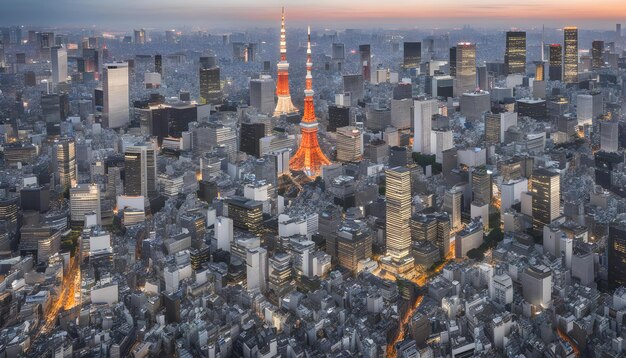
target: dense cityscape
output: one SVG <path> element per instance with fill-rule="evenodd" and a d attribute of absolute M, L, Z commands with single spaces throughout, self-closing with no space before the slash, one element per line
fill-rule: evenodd
<path fill-rule="evenodd" d="M 431 29 L 317 27 L 290 25 L 289 6 L 277 6 L 272 27 L 258 28 L 240 22 L 238 31 L 141 26 L 125 28 L 21 25 L 0 22 L 0 357 L 181 357 L 225 358 L 386 357 L 417 358 L 510 357 L 518 358 L 624 357 L 626 350 L 626 35 L 619 23 L 604 31 L 584 26 L 544 25 L 495 29 L 469 25 Z"/>

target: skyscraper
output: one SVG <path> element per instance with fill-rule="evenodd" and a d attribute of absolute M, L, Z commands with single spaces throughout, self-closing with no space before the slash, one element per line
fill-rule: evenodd
<path fill-rule="evenodd" d="M 161 76 L 163 76 L 162 57 L 162 55 L 158 54 L 157 53 L 154 57 L 154 72 L 161 74 Z"/>
<path fill-rule="evenodd" d="M 350 108 L 345 106 L 329 105 L 328 110 L 328 125 L 326 129 L 329 132 L 334 132 L 340 127 L 344 127 L 350 125 Z"/>
<path fill-rule="evenodd" d="M 449 55 L 449 75 L 452 76 L 456 76 L 457 56 L 457 47 L 455 46 L 450 48 Z"/>
<path fill-rule="evenodd" d="M 265 125 L 262 123 L 241 123 L 241 134 L 240 151 L 259 158 L 261 157 L 260 153 L 259 140 L 265 136 Z"/>
<path fill-rule="evenodd" d="M 135 44 L 141 44 L 141 45 L 145 44 L 145 39 L 146 41 L 145 35 L 145 31 L 143 28 L 139 30 L 134 30 L 134 40 Z"/>
<path fill-rule="evenodd" d="M 368 227 L 359 221 L 349 220 L 342 223 L 336 233 L 337 253 L 339 265 L 355 273 L 358 272 L 359 261 L 369 259 L 372 254 L 372 243 L 373 239 Z"/>
<path fill-rule="evenodd" d="M 443 207 L 442 206 L 443 211 L 447 212 L 449 216 L 452 229 L 456 230 L 461 228 L 461 211 L 462 191 L 458 188 L 453 186 L 453 188 L 445 192 L 444 196 Z"/>
<path fill-rule="evenodd" d="M 127 147 L 124 156 L 125 171 L 124 190 L 125 195 L 132 196 L 142 196 L 146 199 L 156 196 L 157 192 L 157 179 L 156 152 L 152 143 L 144 143 Z"/>
<path fill-rule="evenodd" d="M 66 138 L 55 141 L 56 156 L 58 169 L 59 183 L 63 191 L 68 190 L 76 182 L 77 176 L 76 158 L 75 143 L 73 139 Z"/>
<path fill-rule="evenodd" d="M 476 88 L 476 48 L 475 44 L 469 43 L 459 43 L 456 48 L 456 76 L 454 90 L 455 88 L 455 96 L 459 96 L 464 93 L 474 91 Z"/>
<path fill-rule="evenodd" d="M 549 50 L 549 79 L 552 81 L 561 81 L 563 77 L 562 76 L 563 69 L 562 46 L 559 44 L 551 44 Z"/>
<path fill-rule="evenodd" d="M 558 173 L 542 168 L 534 171 L 531 177 L 532 208 L 533 224 L 534 230 L 543 230 L 543 227 L 553 222 L 560 214 L 560 177 Z"/>
<path fill-rule="evenodd" d="M 129 122 L 129 86 L 128 63 L 110 63 L 104 65 L 103 82 L 103 95 L 104 99 L 103 114 L 103 121 L 104 127 L 116 129 L 126 126 Z"/>
<path fill-rule="evenodd" d="M 305 88 L 304 113 L 300 124 L 301 130 L 301 136 L 300 145 L 297 151 L 291 159 L 289 165 L 292 170 L 304 171 L 308 177 L 316 177 L 320 174 L 322 165 L 327 165 L 331 163 L 322 151 L 319 145 L 317 136 L 318 124 L 315 114 L 314 103 L 314 92 L 312 88 L 312 66 L 310 36 L 310 27 L 308 30 L 307 55 Z"/>
<path fill-rule="evenodd" d="M 364 44 L 359 46 L 360 62 L 362 71 L 361 72 L 362 76 L 365 81 L 371 81 L 371 48 L 369 44 Z"/>
<path fill-rule="evenodd" d="M 526 65 L 526 32 L 520 31 L 508 31 L 506 34 L 506 41 L 505 64 L 507 70 L 507 74 L 524 74 Z"/>
<path fill-rule="evenodd" d="M 81 224 L 84 222 L 86 214 L 92 213 L 96 214 L 97 223 L 101 224 L 101 213 L 100 192 L 98 184 L 78 184 L 77 186 L 70 189 L 70 208 L 71 220 L 72 222 Z"/>
<path fill-rule="evenodd" d="M 431 155 L 431 140 L 432 118 L 437 113 L 438 105 L 437 100 L 414 100 L 414 129 L 413 152 L 418 152 L 427 155 Z"/>
<path fill-rule="evenodd" d="M 564 27 L 564 46 L 563 69 L 563 81 L 567 83 L 578 83 L 578 29 L 575 27 Z"/>
<path fill-rule="evenodd" d="M 289 63 L 287 62 L 286 53 L 287 50 L 286 41 L 285 20 L 284 7 L 282 9 L 280 39 L 280 60 L 277 65 L 277 80 L 276 93 L 278 100 L 274 112 L 274 116 L 278 116 L 282 114 L 288 114 L 298 112 L 292 102 L 289 89 L 289 73 L 288 75 Z"/>
<path fill-rule="evenodd" d="M 67 54 L 66 50 L 62 47 L 53 47 L 51 50 L 51 57 L 52 77 L 52 82 L 56 85 L 61 82 L 65 82 L 67 78 L 68 74 L 67 67 Z M 0 63 L 3 61 L 0 57 Z"/>
<path fill-rule="evenodd" d="M 535 81 L 545 81 L 545 63 L 542 61 L 536 61 L 534 62 L 535 66 Z"/>
<path fill-rule="evenodd" d="M 471 199 L 475 202 L 482 204 L 490 204 L 492 195 L 492 177 L 491 172 L 487 171 L 486 167 L 479 167 L 472 170 L 471 181 L 473 198 Z"/>
<path fill-rule="evenodd" d="M 250 94 L 250 106 L 256 108 L 258 112 L 265 114 L 272 114 L 274 109 L 274 93 L 275 84 L 273 79 L 268 75 L 263 75 L 257 79 L 251 79 L 249 88 Z"/>
<path fill-rule="evenodd" d="M 592 68 L 595 69 L 600 69 L 604 64 L 603 56 L 604 48 L 604 41 L 597 40 L 592 42 Z"/>
<path fill-rule="evenodd" d="M 200 61 L 199 77 L 200 101 L 201 104 L 208 104 L 217 105 L 222 103 L 222 96 L 220 80 L 220 68 L 215 65 L 211 66 L 211 64 L 204 61 Z"/>
<path fill-rule="evenodd" d="M 608 285 L 611 290 L 615 289 L 621 286 L 626 286 L 626 226 L 622 223 L 612 223 L 609 228 L 608 242 L 607 246 L 608 260 Z"/>
<path fill-rule="evenodd" d="M 386 180 L 385 194 L 386 198 L 386 243 L 387 255 L 396 261 L 402 260 L 408 256 L 411 243 L 411 232 L 410 228 L 411 214 L 411 174 L 409 169 L 405 167 L 397 167 L 385 170 Z"/>
<path fill-rule="evenodd" d="M 404 42 L 403 45 L 404 52 L 403 53 L 403 65 L 405 69 L 416 68 L 420 66 L 421 60 L 421 42 Z"/>
<path fill-rule="evenodd" d="M 363 100 L 364 96 L 364 77 L 359 74 L 355 74 L 351 75 L 343 75 L 343 91 L 350 94 L 350 105 L 353 106 L 357 105 L 359 101 Z"/>
<path fill-rule="evenodd" d="M 41 100 L 41 105 L 42 115 L 46 125 L 46 131 L 48 135 L 60 135 L 60 126 L 63 121 L 65 121 L 69 113 L 69 98 L 67 94 L 63 93 L 61 94 L 56 94 L 42 95 Z"/>
<path fill-rule="evenodd" d="M 337 140 L 336 144 L 337 152 L 337 160 L 340 162 L 349 162 L 358 161 L 362 156 L 362 133 L 358 128 L 351 126 L 346 126 L 337 128 Z"/>

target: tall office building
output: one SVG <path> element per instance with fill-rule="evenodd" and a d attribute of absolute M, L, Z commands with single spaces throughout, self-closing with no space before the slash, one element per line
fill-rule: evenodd
<path fill-rule="evenodd" d="M 507 70 L 507 74 L 524 74 L 526 66 L 526 32 L 520 31 L 507 31 L 506 36 L 505 65 Z"/>
<path fill-rule="evenodd" d="M 487 144 L 496 145 L 504 142 L 505 133 L 509 127 L 517 125 L 517 112 L 504 112 L 502 113 L 490 113 L 486 114 L 485 119 L 485 140 Z"/>
<path fill-rule="evenodd" d="M 70 211 L 71 221 L 78 224 L 82 224 L 84 222 L 86 214 L 95 213 L 96 215 L 97 224 L 101 225 L 101 211 L 100 190 L 98 184 L 78 184 L 78 185 L 70 189 Z"/>
<path fill-rule="evenodd" d="M 64 122 L 69 114 L 69 98 L 67 94 L 63 93 L 61 94 L 56 94 L 42 95 L 41 100 L 41 105 L 42 115 L 46 125 L 46 131 L 48 135 L 60 135 L 60 126 L 62 122 Z"/>
<path fill-rule="evenodd" d="M 5 62 L 6 62 L 5 54 L 4 45 L 2 41 L 0 41 L 0 68 L 4 68 L 6 64 Z"/>
<path fill-rule="evenodd" d="M 263 203 L 259 201 L 251 200 L 244 197 L 235 196 L 226 200 L 227 206 L 228 217 L 233 220 L 233 225 L 234 227 L 246 230 L 256 234 L 260 233 L 263 226 Z"/>
<path fill-rule="evenodd" d="M 103 82 L 103 121 L 104 127 L 116 129 L 128 125 L 129 121 L 129 84 L 128 63 L 110 63 L 104 65 Z"/>
<path fill-rule="evenodd" d="M 484 205 L 485 204 L 489 205 L 491 201 L 492 193 L 492 174 L 484 167 L 479 167 L 473 169 L 471 173 L 472 197 L 473 202 L 476 202 Z"/>
<path fill-rule="evenodd" d="M 385 191 L 386 201 L 386 246 L 387 254 L 392 260 L 399 261 L 409 256 L 409 252 L 411 243 L 411 232 L 410 228 L 411 212 L 411 173 L 409 169 L 405 167 L 397 167 L 385 170 L 386 180 L 386 187 Z"/>
<path fill-rule="evenodd" d="M 159 73 L 162 77 L 163 75 L 163 70 L 162 59 L 162 55 L 158 54 L 157 53 L 154 57 L 154 71 L 155 73 Z"/>
<path fill-rule="evenodd" d="M 125 195 L 130 196 L 142 196 L 146 199 L 157 196 L 157 178 L 156 155 L 156 151 L 152 143 L 145 143 L 127 147 L 124 156 L 125 173 L 124 188 Z"/>
<path fill-rule="evenodd" d="M 373 237 L 368 227 L 361 221 L 348 220 L 344 221 L 336 233 L 337 254 L 339 265 L 349 270 L 354 273 L 358 272 L 359 261 L 371 258 L 372 252 L 372 247 Z"/>
<path fill-rule="evenodd" d="M 322 151 L 319 145 L 317 136 L 318 126 L 318 122 L 315 114 L 314 103 L 314 92 L 312 88 L 312 65 L 310 35 L 310 27 L 308 31 L 307 54 L 305 88 L 304 113 L 300 123 L 301 131 L 301 136 L 299 148 L 289 162 L 290 169 L 305 172 L 308 177 L 317 177 L 321 172 L 321 167 L 331 163 Z"/>
<path fill-rule="evenodd" d="M 360 160 L 362 157 L 362 133 L 358 128 L 351 126 L 337 127 L 337 140 L 336 144 L 337 152 L 337 160 L 340 162 L 352 162 Z"/>
<path fill-rule="evenodd" d="M 332 49 L 331 58 L 334 60 L 344 60 L 345 56 L 345 45 L 342 43 L 333 43 L 332 45 Z"/>
<path fill-rule="evenodd" d="M 488 71 L 486 66 L 478 66 L 476 70 L 477 72 L 477 88 L 481 90 L 488 91 L 490 90 L 489 79 Z"/>
<path fill-rule="evenodd" d="M 328 105 L 328 125 L 326 129 L 329 132 L 334 132 L 340 127 L 344 127 L 350 125 L 350 108 L 345 106 L 333 105 Z"/>
<path fill-rule="evenodd" d="M 542 61 L 536 61 L 534 62 L 535 66 L 535 81 L 545 81 L 545 63 Z"/>
<path fill-rule="evenodd" d="M 444 193 L 444 198 L 442 210 L 449 214 L 450 219 L 451 227 L 454 231 L 460 229 L 462 224 L 461 217 L 462 191 L 458 187 L 454 187 Z"/>
<path fill-rule="evenodd" d="M 350 93 L 350 105 L 355 107 L 358 103 L 358 101 L 362 101 L 364 97 L 364 77 L 359 74 L 354 75 L 343 75 L 343 93 Z"/>
<path fill-rule="evenodd" d="M 542 168 L 534 171 L 531 177 L 532 209 L 533 223 L 534 229 L 540 231 L 544 226 L 549 225 L 560 215 L 560 177 L 558 173 Z"/>
<path fill-rule="evenodd" d="M 414 68 L 418 68 L 421 63 L 421 42 L 404 42 L 403 47 L 404 52 L 403 53 L 403 65 L 405 69 Z"/>
<path fill-rule="evenodd" d="M 292 278 L 291 256 L 287 253 L 283 252 L 276 252 L 269 260 L 269 289 L 273 291 L 278 297 L 281 297 L 290 291 L 294 289 L 293 285 L 291 284 Z"/>
<path fill-rule="evenodd" d="M 552 286 L 552 271 L 547 267 L 543 265 L 531 266 L 526 268 L 521 275 L 521 279 L 523 295 L 525 301 L 535 306 L 540 306 L 545 308 L 549 306 L 551 302 Z"/>
<path fill-rule="evenodd" d="M 599 69 L 603 67 L 604 63 L 603 57 L 604 47 L 604 41 L 597 40 L 592 42 L 592 50 L 591 48 L 592 56 L 592 68 L 595 69 Z"/>
<path fill-rule="evenodd" d="M 66 138 L 55 141 L 55 146 L 57 163 L 59 180 L 59 184 L 63 191 L 69 190 L 69 188 L 73 186 L 77 179 L 76 152 L 75 143 L 73 139 Z"/>
<path fill-rule="evenodd" d="M 437 100 L 414 100 L 414 116 L 413 120 L 414 124 L 414 138 L 412 151 L 421 153 L 427 155 L 431 155 L 431 139 L 432 119 L 438 110 L 438 104 Z"/>
<path fill-rule="evenodd" d="M 272 114 L 275 107 L 274 98 L 275 81 L 268 75 L 262 75 L 257 79 L 251 79 L 249 84 L 250 106 L 256 109 L 259 113 L 268 114 Z"/>
<path fill-rule="evenodd" d="M 618 152 L 619 148 L 619 122 L 615 121 L 600 121 L 600 147 L 602 151 L 607 152 Z"/>
<path fill-rule="evenodd" d="M 562 46 L 559 44 L 551 44 L 549 48 L 549 79 L 552 81 L 561 81 L 563 78 L 563 61 Z"/>
<path fill-rule="evenodd" d="M 450 48 L 449 53 L 449 75 L 454 77 L 456 76 L 457 56 L 457 47 L 455 46 Z"/>
<path fill-rule="evenodd" d="M 274 116 L 278 116 L 282 114 L 289 114 L 297 112 L 296 108 L 293 104 L 291 99 L 289 87 L 289 73 L 288 75 L 289 64 L 286 57 L 287 48 L 286 43 L 285 18 L 284 11 L 284 6 L 282 9 L 280 39 L 280 60 L 277 65 L 277 77 L 276 94 L 278 98 L 274 112 Z"/>
<path fill-rule="evenodd" d="M 52 82 L 56 85 L 67 80 L 68 73 L 67 66 L 67 51 L 62 47 L 53 47 L 51 50 L 51 56 L 52 78 Z"/>
<path fill-rule="evenodd" d="M 365 81 L 371 81 L 371 48 L 369 44 L 359 45 L 359 53 L 360 57 L 361 73 Z"/>
<path fill-rule="evenodd" d="M 471 43 L 459 43 L 456 48 L 456 65 L 455 92 L 456 90 L 455 96 L 459 96 L 466 92 L 473 92 L 476 88 L 476 45 Z"/>
<path fill-rule="evenodd" d="M 262 123 L 241 123 L 241 136 L 240 147 L 240 151 L 256 157 L 257 158 L 261 158 L 259 140 L 265 136 L 265 125 Z"/>
<path fill-rule="evenodd" d="M 217 65 L 212 66 L 205 62 L 201 61 L 199 71 L 199 82 L 200 104 L 208 104 L 217 105 L 222 103 L 222 96 L 220 80 L 220 69 Z"/>
<path fill-rule="evenodd" d="M 563 73 L 563 81 L 567 83 L 578 83 L 578 29 L 575 27 L 564 27 L 564 40 Z"/>
<path fill-rule="evenodd" d="M 134 43 L 137 44 L 143 45 L 146 41 L 146 36 L 144 28 L 138 30 L 134 30 Z"/>
<path fill-rule="evenodd" d="M 613 290 L 622 286 L 626 287 L 626 226 L 622 223 L 615 223 L 610 224 L 609 231 L 607 248 L 608 268 L 608 283 L 609 289 Z"/>

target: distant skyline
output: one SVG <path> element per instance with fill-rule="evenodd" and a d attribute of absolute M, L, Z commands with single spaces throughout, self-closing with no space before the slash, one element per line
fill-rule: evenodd
<path fill-rule="evenodd" d="M 0 22 L 3 26 L 18 25 L 67 27 L 84 26 L 122 26 L 126 28 L 152 27 L 159 28 L 185 26 L 199 28 L 241 28 L 255 26 L 273 26 L 278 20 L 281 5 L 286 7 L 288 25 L 299 26 L 306 24 L 336 28 L 359 27 L 407 28 L 450 27 L 466 24 L 483 27 L 530 27 L 545 24 L 552 27 L 575 25 L 583 28 L 605 30 L 614 29 L 616 22 L 626 22 L 626 0 L 607 0 L 599 2 L 590 2 L 586 0 L 527 0 L 523 1 L 499 0 L 441 0 L 424 3 L 406 0 L 342 0 L 291 0 L 277 1 L 233 0 L 226 2 L 211 0 L 111 0 L 98 2 L 90 0 L 0 0 Z"/>

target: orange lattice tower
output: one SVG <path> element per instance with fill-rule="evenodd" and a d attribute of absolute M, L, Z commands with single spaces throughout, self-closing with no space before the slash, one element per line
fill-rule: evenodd
<path fill-rule="evenodd" d="M 286 39 L 285 24 L 284 7 L 282 8 L 280 42 L 280 61 L 277 65 L 277 79 L 276 92 L 278 99 L 274 113 L 274 116 L 279 116 L 282 114 L 287 114 L 294 113 L 298 111 L 292 102 L 289 89 L 289 73 L 288 75 L 289 64 L 286 58 Z"/>
<path fill-rule="evenodd" d="M 297 151 L 290 161 L 290 170 L 304 171 L 308 177 L 315 177 L 319 176 L 322 166 L 330 164 L 330 160 L 326 157 L 319 146 L 317 135 L 318 127 L 318 122 L 315 116 L 312 83 L 312 76 L 311 74 L 312 68 L 310 34 L 310 27 L 308 31 L 307 57 L 306 70 L 307 68 L 304 106 L 304 113 L 300 124 L 301 128 L 301 138 L 300 145 Z"/>

